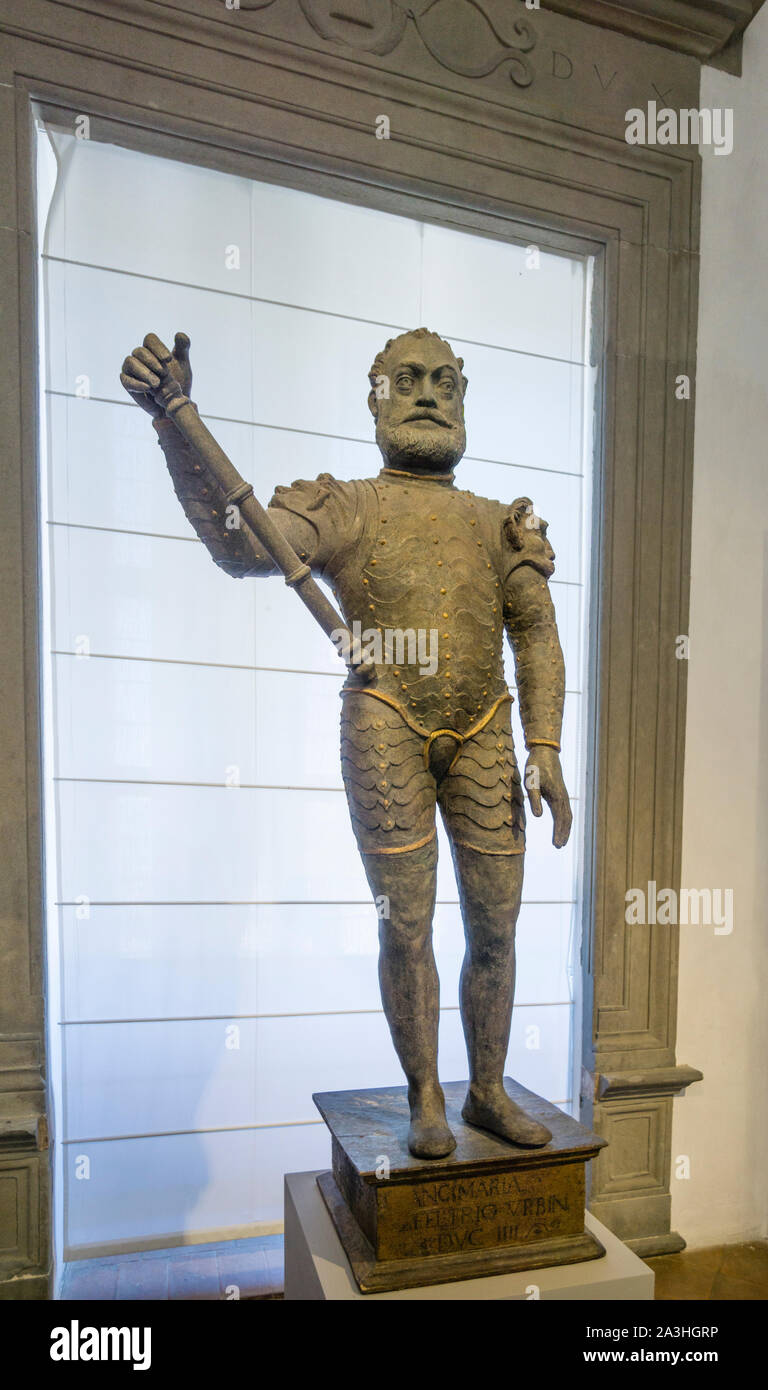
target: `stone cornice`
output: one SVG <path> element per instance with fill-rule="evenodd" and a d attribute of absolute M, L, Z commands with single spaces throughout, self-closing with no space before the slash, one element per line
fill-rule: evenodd
<path fill-rule="evenodd" d="M 596 1098 L 601 1101 L 634 1098 L 644 1098 L 671 1096 L 679 1093 L 693 1083 L 703 1079 L 703 1075 L 698 1069 L 682 1064 L 672 1067 L 601 1074 L 597 1075 Z"/>
<path fill-rule="evenodd" d="M 680 52 L 695 56 L 703 62 L 713 61 L 738 40 L 765 0 L 541 0 L 548 9 L 583 21 L 618 31 L 644 41 L 662 45 Z"/>
<path fill-rule="evenodd" d="M 765 0 L 539 0 L 541 8 L 697 57 L 701 62 L 717 62 L 727 50 L 737 49 L 742 35 Z M 369 30 L 400 35 L 410 18 L 417 24 L 439 6 L 440 0 L 424 0 L 409 4 L 404 0 L 375 0 Z M 312 25 L 326 37 L 331 37 L 340 16 L 326 0 L 298 0 L 302 10 Z M 255 11 L 269 8 L 274 0 L 239 0 L 238 8 Z M 483 9 L 482 0 L 471 0 L 472 7 L 487 25 L 491 20 Z M 536 9 L 526 6 L 527 14 L 518 18 L 536 18 Z M 359 32 L 364 47 L 366 30 L 364 25 Z M 516 0 L 522 10 L 524 0 Z"/>

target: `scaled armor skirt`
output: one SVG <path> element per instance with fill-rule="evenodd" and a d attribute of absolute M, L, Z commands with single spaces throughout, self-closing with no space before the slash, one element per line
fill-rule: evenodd
<path fill-rule="evenodd" d="M 523 792 L 513 744 L 510 713 L 511 695 L 502 696 L 464 736 L 448 729 L 431 733 L 421 727 L 392 700 L 363 690 L 344 690 L 341 723 L 341 751 L 342 771 L 353 827 L 362 855 L 402 854 L 428 844 L 436 835 L 436 808 L 438 804 L 451 841 L 489 855 L 522 855 L 525 848 L 525 817 Z"/>

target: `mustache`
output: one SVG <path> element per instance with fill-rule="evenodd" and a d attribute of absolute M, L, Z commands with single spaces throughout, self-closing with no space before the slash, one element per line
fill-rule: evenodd
<path fill-rule="evenodd" d="M 438 410 L 430 408 L 424 408 L 412 412 L 403 419 L 401 423 L 408 423 L 423 420 L 427 420 L 447 429 L 451 429 L 455 427 Z"/>

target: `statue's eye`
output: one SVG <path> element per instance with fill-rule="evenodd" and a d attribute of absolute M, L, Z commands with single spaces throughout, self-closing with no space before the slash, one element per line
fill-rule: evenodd
<path fill-rule="evenodd" d="M 413 384 L 413 376 L 409 373 L 404 372 L 398 375 L 396 379 L 396 384 L 400 390 L 407 390 L 411 388 Z"/>
<path fill-rule="evenodd" d="M 448 396 L 452 396 L 455 391 L 455 384 L 451 378 L 447 377 L 441 379 L 439 383 L 439 387 L 443 393 Z"/>

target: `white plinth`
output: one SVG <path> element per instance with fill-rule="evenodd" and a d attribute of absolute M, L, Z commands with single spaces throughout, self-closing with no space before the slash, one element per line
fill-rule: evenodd
<path fill-rule="evenodd" d="M 317 1172 L 285 1175 L 285 1299 L 294 1301 L 463 1300 L 526 1300 L 532 1298 L 532 1288 L 538 1289 L 540 1299 L 584 1300 L 654 1300 L 654 1272 L 587 1211 L 585 1223 L 606 1249 L 605 1257 L 583 1263 L 480 1278 L 395 1292 L 361 1295 L 316 1182 Z"/>

